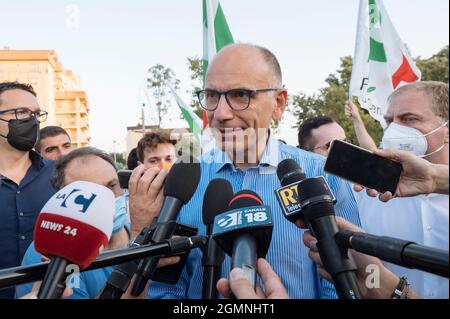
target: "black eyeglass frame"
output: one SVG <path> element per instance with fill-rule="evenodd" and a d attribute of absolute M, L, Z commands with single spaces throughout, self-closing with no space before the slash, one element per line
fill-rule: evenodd
<path fill-rule="evenodd" d="M 256 89 L 253 90 L 251 89 L 238 88 L 234 88 L 236 89 L 232 89 L 225 91 L 220 91 L 209 89 L 202 90 L 196 92 L 197 97 L 201 106 L 203 110 L 208 111 L 215 111 L 219 105 L 222 95 L 224 95 L 227 102 L 231 109 L 237 111 L 242 111 L 246 109 L 250 106 L 251 99 L 255 94 L 260 93 L 274 91 L 278 91 L 282 89 L 278 88 Z M 245 92 L 248 98 L 247 106 L 243 108 L 239 108 L 233 107 L 229 99 L 228 94 L 231 92 L 235 92 L 238 91 Z M 206 108 L 202 103 L 201 94 L 205 94 L 205 92 L 210 92 L 215 93 L 219 95 L 216 106 L 213 108 Z"/>
<path fill-rule="evenodd" d="M 0 116 L 3 114 L 10 113 L 14 112 L 15 119 L 18 120 L 27 120 L 31 118 L 33 116 L 36 118 L 39 123 L 45 122 L 47 118 L 49 112 L 40 110 L 36 111 L 32 111 L 28 108 L 24 107 L 18 107 L 20 108 L 10 109 L 0 111 Z M 19 118 L 18 114 L 18 111 L 23 111 L 25 110 L 29 112 L 29 116 L 26 118 Z M 44 120 L 40 120 L 41 117 L 44 117 Z M 5 120 L 0 118 L 0 120 L 7 121 Z"/>

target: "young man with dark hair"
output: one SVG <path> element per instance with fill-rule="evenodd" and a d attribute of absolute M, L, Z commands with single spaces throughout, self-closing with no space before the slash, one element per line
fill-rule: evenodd
<path fill-rule="evenodd" d="M 0 83 L 0 223 L 0 269 L 19 266 L 26 250 L 32 241 L 35 221 L 41 209 L 47 201 L 55 192 L 50 183 L 50 176 L 53 166 L 51 162 L 42 159 L 40 155 L 32 150 L 38 139 L 40 123 L 46 120 L 47 112 L 41 110 L 37 100 L 36 94 L 31 86 L 15 82 Z M 0 290 L 0 298 L 14 298 L 14 289 Z"/>
<path fill-rule="evenodd" d="M 69 135 L 62 127 L 56 126 L 48 126 L 40 130 L 40 137 L 35 149 L 45 159 L 52 160 L 56 160 L 72 151 L 72 147 L 71 140 Z"/>
<path fill-rule="evenodd" d="M 144 137 L 139 141 L 136 152 L 137 152 L 137 158 L 140 163 L 144 164 L 146 168 L 157 167 L 164 168 L 168 168 L 175 162 L 176 158 L 176 154 L 175 147 L 176 141 L 172 140 L 167 134 L 163 133 L 152 132 L 144 135 Z"/>

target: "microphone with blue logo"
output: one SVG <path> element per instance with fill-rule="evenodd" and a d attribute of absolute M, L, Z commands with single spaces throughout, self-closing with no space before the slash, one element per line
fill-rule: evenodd
<path fill-rule="evenodd" d="M 67 266 L 71 263 L 76 265 L 82 270 L 88 267 L 96 258 L 99 254 L 101 249 L 108 243 L 113 229 L 113 220 L 115 208 L 115 198 L 111 190 L 101 185 L 83 181 L 77 181 L 66 186 L 59 191 L 46 203 L 38 217 L 35 228 L 34 237 L 34 243 L 36 251 L 49 258 L 50 263 L 38 294 L 38 299 L 59 299 L 64 291 Z"/>
<path fill-rule="evenodd" d="M 255 193 L 249 190 L 244 190 L 239 192 L 233 197 L 229 203 L 227 212 L 221 214 L 215 217 L 213 229 L 213 238 L 232 259 L 231 270 L 236 267 L 243 269 L 254 288 L 256 288 L 256 277 L 257 271 L 256 266 L 258 258 L 265 258 L 270 245 L 272 235 L 273 225 L 272 217 L 269 206 L 265 206 L 260 197 Z"/>

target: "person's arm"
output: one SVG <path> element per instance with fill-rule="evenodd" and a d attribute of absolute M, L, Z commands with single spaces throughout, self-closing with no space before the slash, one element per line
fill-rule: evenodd
<path fill-rule="evenodd" d="M 433 172 L 434 170 L 433 178 L 435 182 L 435 186 L 433 192 L 434 193 L 436 193 L 448 195 L 449 193 L 449 166 L 447 165 L 443 165 L 433 164 Z"/>
<path fill-rule="evenodd" d="M 370 151 L 373 151 L 377 149 L 377 146 L 368 132 L 360 115 L 357 106 L 353 102 L 347 101 L 345 108 L 345 114 L 353 123 L 356 135 L 358 140 L 359 146 Z"/>
<path fill-rule="evenodd" d="M 400 281 L 400 278 L 387 269 L 378 258 L 377 258 L 360 253 L 353 250 L 350 250 L 357 267 L 356 276 L 359 289 L 363 298 L 368 299 L 388 299 L 392 298 L 393 293 Z M 317 241 L 313 235 L 308 231 L 306 231 L 303 236 L 303 242 L 310 249 L 309 256 L 319 266 L 318 271 L 319 275 L 330 281 L 332 280 L 331 276 L 323 267 L 321 259 L 316 245 Z M 363 232 L 363 230 L 342 218 L 337 217 L 336 220 L 340 230 L 349 230 L 355 232 Z M 375 267 L 379 272 L 379 285 L 372 287 L 368 287 L 366 283 L 369 276 L 373 275 L 373 271 L 367 271 L 369 266 L 371 270 Z M 421 298 L 412 289 L 409 290 L 410 298 L 414 299 Z M 296 222 L 297 226 L 301 228 L 306 227 L 302 222 Z"/>
<path fill-rule="evenodd" d="M 389 149 L 390 150 L 376 150 L 374 153 L 378 155 L 400 163 L 402 164 L 403 169 L 395 196 L 400 197 L 409 197 L 424 194 L 436 193 L 449 194 L 449 165 L 444 165 L 432 164 L 424 159 L 420 158 L 409 152 Z M 386 202 L 392 199 L 395 195 L 390 192 L 385 192 L 379 196 L 381 201 Z M 377 190 L 368 189 L 367 194 L 372 197 L 376 197 L 378 194 Z M 364 189 L 363 187 L 355 184 L 354 189 L 358 192 Z"/>

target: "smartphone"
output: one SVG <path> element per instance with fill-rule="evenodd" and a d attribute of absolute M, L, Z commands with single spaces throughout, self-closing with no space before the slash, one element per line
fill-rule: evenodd
<path fill-rule="evenodd" d="M 121 190 L 122 189 L 128 189 L 129 180 L 131 176 L 132 172 L 131 170 L 119 170 L 118 173 L 118 177 Z"/>
<path fill-rule="evenodd" d="M 340 140 L 333 140 L 330 146 L 329 152 L 324 169 L 326 172 L 354 183 L 356 183 L 368 188 L 374 189 L 381 193 L 388 192 L 395 194 L 403 168 L 401 164 L 374 154 L 362 148 Z"/>

